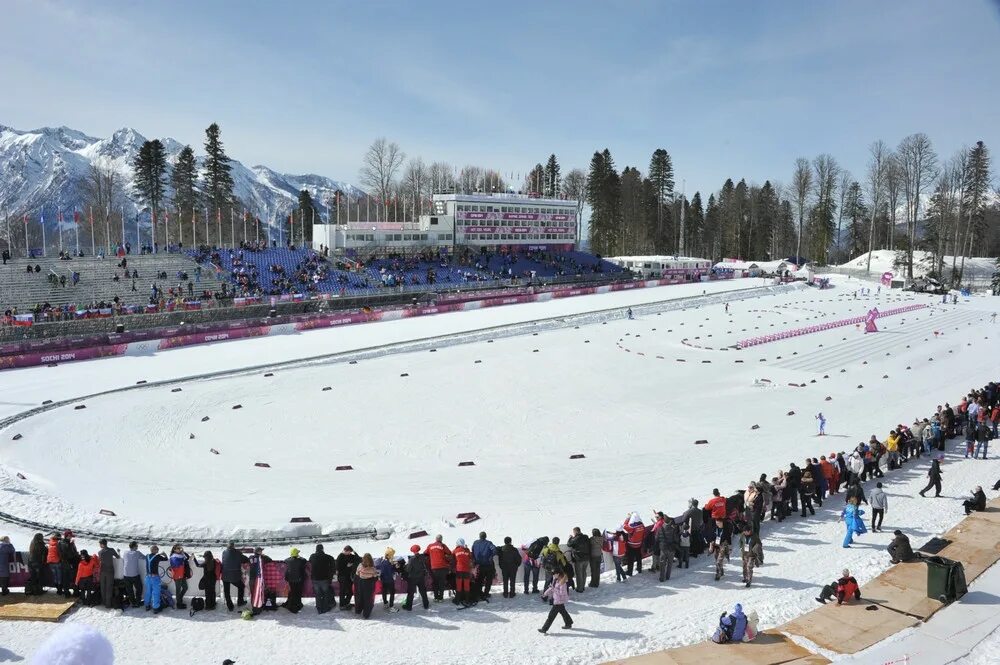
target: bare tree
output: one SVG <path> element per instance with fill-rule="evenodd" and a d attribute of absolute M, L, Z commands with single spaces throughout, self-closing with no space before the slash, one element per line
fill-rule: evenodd
<path fill-rule="evenodd" d="M 913 256 L 916 240 L 916 232 L 921 206 L 921 193 L 933 183 L 937 175 L 937 156 L 932 147 L 930 139 L 923 133 L 916 133 L 903 138 L 897 149 L 897 158 L 902 174 L 906 208 L 905 214 L 908 236 L 907 259 L 907 277 L 913 279 Z"/>
<path fill-rule="evenodd" d="M 414 210 L 416 215 L 423 214 L 424 205 L 430 197 L 430 182 L 429 173 L 421 158 L 417 157 L 410 160 L 403 172 L 401 186 L 401 198 Z"/>
<path fill-rule="evenodd" d="M 454 170 L 449 164 L 442 162 L 434 162 L 429 168 L 429 177 L 432 193 L 439 192 L 449 192 L 454 191 L 455 185 Z"/>
<path fill-rule="evenodd" d="M 797 158 L 795 165 L 795 169 L 793 173 L 790 195 L 793 199 L 797 208 L 798 220 L 796 252 L 796 261 L 798 262 L 801 255 L 802 231 L 805 208 L 812 186 L 812 172 L 809 161 L 804 158 Z"/>
<path fill-rule="evenodd" d="M 569 171 L 563 179 L 562 188 L 562 192 L 571 200 L 575 200 L 577 204 L 577 222 L 576 237 L 578 244 L 582 236 L 582 220 L 583 216 L 582 212 L 583 206 L 586 200 L 587 184 L 587 173 L 579 168 Z"/>
<path fill-rule="evenodd" d="M 886 202 L 888 206 L 888 223 L 886 241 L 888 250 L 895 250 L 895 230 L 900 199 L 902 192 L 904 179 L 899 157 L 896 153 L 890 151 L 886 163 Z"/>
<path fill-rule="evenodd" d="M 842 225 L 847 194 L 853 179 L 852 173 L 845 169 L 841 169 L 838 187 L 839 194 L 838 217 L 836 236 L 837 249 L 838 255 L 838 261 L 842 261 L 844 257 L 840 254 L 843 250 L 842 243 Z"/>
<path fill-rule="evenodd" d="M 887 164 L 889 160 L 890 152 L 883 140 L 876 140 L 869 148 L 870 156 L 866 184 L 871 205 L 871 213 L 866 271 L 870 272 L 872 253 L 874 248 L 875 222 L 885 198 Z"/>
<path fill-rule="evenodd" d="M 126 202 L 123 178 L 108 158 L 102 157 L 93 160 L 90 165 L 86 177 L 79 186 L 88 222 L 86 226 L 91 228 L 95 245 L 102 247 L 110 247 L 125 236 L 121 211 Z M 89 226 L 92 215 L 93 227 Z"/>
<path fill-rule="evenodd" d="M 368 194 L 375 194 L 387 212 L 388 202 L 394 192 L 394 183 L 396 175 L 401 167 L 405 157 L 398 144 L 388 141 L 383 136 L 373 142 L 364 156 L 362 168 L 360 172 L 360 181 L 370 190 Z"/>

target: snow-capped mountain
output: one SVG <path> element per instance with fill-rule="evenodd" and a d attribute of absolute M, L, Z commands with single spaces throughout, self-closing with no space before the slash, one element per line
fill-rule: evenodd
<path fill-rule="evenodd" d="M 22 131 L 0 125 L 0 210 L 13 216 L 28 215 L 37 219 L 44 213 L 47 225 L 56 223 L 57 211 L 63 211 L 68 219 L 74 207 L 83 208 L 85 203 L 84 184 L 93 163 L 112 168 L 120 175 L 127 213 L 132 214 L 141 208 L 134 186 L 133 161 L 147 138 L 132 128 L 121 128 L 108 138 L 100 139 L 66 127 L 50 128 Z M 295 175 L 279 173 L 265 166 L 248 167 L 234 159 L 231 163 L 235 194 L 242 206 L 268 220 L 286 214 L 297 205 L 298 191 L 307 189 L 320 209 L 325 212 L 327 204 L 338 190 L 351 197 L 362 195 L 363 191 L 353 185 L 314 174 Z M 184 145 L 171 138 L 161 138 L 167 154 L 168 163 L 172 166 Z M 199 167 L 203 166 L 203 157 L 198 156 Z M 193 146 L 197 154 L 201 146 Z"/>

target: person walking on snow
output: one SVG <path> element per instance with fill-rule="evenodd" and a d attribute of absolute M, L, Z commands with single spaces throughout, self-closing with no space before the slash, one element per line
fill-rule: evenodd
<path fill-rule="evenodd" d="M 555 574 L 552 585 L 543 592 L 542 597 L 544 599 L 551 596 L 552 602 L 547 618 L 542 628 L 538 629 L 540 633 L 546 634 L 557 616 L 561 616 L 564 622 L 564 629 L 571 629 L 573 625 L 573 620 L 566 608 L 566 604 L 568 600 L 567 578 L 565 574 L 560 571 Z"/>
<path fill-rule="evenodd" d="M 845 523 L 845 535 L 842 546 L 849 549 L 853 541 L 854 534 L 861 535 L 867 532 L 866 528 L 861 517 L 865 512 L 859 509 L 856 500 L 853 499 L 848 501 L 842 513 L 842 518 Z"/>
<path fill-rule="evenodd" d="M 872 510 L 871 529 L 873 533 L 880 532 L 885 511 L 888 506 L 888 497 L 882 488 L 882 483 L 878 482 L 875 489 L 872 490 L 868 498 Z"/>
<path fill-rule="evenodd" d="M 921 497 L 926 497 L 925 493 L 933 487 L 935 490 L 935 498 L 940 497 L 942 487 L 941 478 L 942 472 L 940 468 L 939 460 L 933 459 L 927 475 L 929 479 L 927 486 L 919 492 Z"/>
<path fill-rule="evenodd" d="M 822 412 L 821 412 L 816 415 L 816 419 L 819 423 L 819 429 L 818 436 L 825 436 L 825 430 L 826 420 Z"/>

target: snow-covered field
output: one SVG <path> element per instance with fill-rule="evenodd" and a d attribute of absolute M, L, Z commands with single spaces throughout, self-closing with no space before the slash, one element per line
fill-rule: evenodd
<path fill-rule="evenodd" d="M 53 401 L 134 385 L 446 335 L 465 334 L 431 349 L 366 358 L 355 363 L 316 361 L 257 372 L 149 387 L 86 399 L 86 410 L 61 407 L 17 422 L 0 433 L 0 495 L 6 512 L 54 523 L 210 536 L 282 528 L 293 515 L 308 515 L 327 530 L 359 525 L 393 532 L 386 542 L 352 542 L 358 552 L 407 551 L 411 529 L 443 534 L 449 546 L 484 529 L 497 544 L 508 534 L 519 544 L 541 535 L 568 536 L 572 526 L 608 528 L 632 510 L 679 512 L 690 496 L 704 501 L 715 486 L 727 494 L 794 461 L 850 448 L 959 396 L 1000 375 L 1000 330 L 989 323 L 998 301 L 980 297 L 945 306 L 932 297 L 895 293 L 855 300 L 858 283 L 836 275 L 828 291 L 801 288 L 740 300 L 716 294 L 762 282 L 741 280 L 600 295 L 183 349 L 158 354 L 4 372 L 0 418 Z M 113 639 L 121 663 L 216 663 L 229 656 L 239 663 L 290 662 L 445 662 L 475 654 L 478 662 L 589 663 L 695 641 L 707 636 L 719 613 L 737 601 L 756 610 L 766 628 L 810 610 L 817 588 L 847 566 L 863 583 L 888 567 L 887 534 L 868 534 L 850 551 L 840 548 L 839 499 L 807 518 L 764 527 L 766 561 L 749 590 L 742 587 L 735 565 L 719 584 L 704 556 L 660 586 L 649 574 L 570 598 L 578 632 L 538 636 L 545 606 L 525 595 L 460 612 L 446 605 L 362 622 L 345 613 L 289 615 L 282 612 L 245 623 L 226 613 L 118 616 L 84 608 L 69 619 L 92 623 Z M 911 498 L 922 485 L 925 467 L 912 464 L 885 479 L 891 499 L 885 529 L 904 528 L 917 544 L 956 523 L 962 512 L 956 500 L 976 484 L 991 486 L 1000 472 L 998 461 L 965 461 L 950 451 L 944 467 L 946 500 Z M 929 308 L 881 320 L 875 337 L 847 326 L 740 351 L 728 348 L 739 339 L 912 303 L 927 303 Z M 26 658 L 52 625 L 0 623 L 0 646 Z M 555 329 L 531 321 L 617 308 Z M 518 325 L 520 336 L 478 335 L 475 329 Z M 816 438 L 814 414 L 825 413 L 829 437 Z M 464 527 L 454 515 L 473 510 L 484 519 Z M 30 533 L 14 529 L 13 542 L 24 549 Z M 686 310 L 663 299 L 697 297 Z M 119 517 L 97 521 L 100 508 L 113 510 Z M 629 305 L 637 312 L 635 321 L 619 315 Z"/>
<path fill-rule="evenodd" d="M 898 276 L 905 275 L 905 267 L 896 267 L 897 252 L 890 250 L 874 250 L 871 254 L 870 272 L 877 277 L 886 272 L 892 272 Z M 989 279 L 997 269 L 997 258 L 983 257 L 966 257 L 964 264 L 964 273 L 966 278 Z M 931 252 L 916 250 L 914 254 L 914 277 L 924 276 L 933 266 Z M 839 266 L 841 268 L 856 270 L 868 270 L 868 254 L 867 252 Z M 950 270 L 954 258 L 956 266 L 961 265 L 961 257 L 953 257 L 949 255 L 944 257 L 944 263 L 946 275 Z"/>

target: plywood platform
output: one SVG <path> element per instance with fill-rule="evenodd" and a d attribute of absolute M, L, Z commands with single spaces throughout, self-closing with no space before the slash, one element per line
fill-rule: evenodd
<path fill-rule="evenodd" d="M 933 614 L 945 605 L 939 601 L 927 597 L 927 565 L 922 561 L 896 564 L 887 571 L 864 586 L 864 599 L 866 603 L 876 603 L 886 608 L 927 620 Z"/>
<path fill-rule="evenodd" d="M 782 632 L 803 637 L 826 649 L 844 654 L 856 653 L 902 630 L 916 625 L 920 621 L 915 618 L 875 604 L 868 600 L 866 585 L 862 600 L 854 603 L 837 606 L 835 602 L 824 605 L 780 627 Z M 869 606 L 875 606 L 877 610 L 865 610 Z"/>
<path fill-rule="evenodd" d="M 0 597 L 0 621 L 7 620 L 24 620 L 57 622 L 77 603 L 77 599 L 67 599 L 53 593 L 48 593 L 41 596 L 33 596 L 29 597 L 19 594 Z"/>
<path fill-rule="evenodd" d="M 705 665 L 709 663 L 725 663 L 729 665 L 821 665 L 831 662 L 826 658 L 812 654 L 783 635 L 774 631 L 764 631 L 752 642 L 720 645 L 709 641 L 687 646 L 653 653 L 618 661 L 613 661 L 608 665 Z"/>

